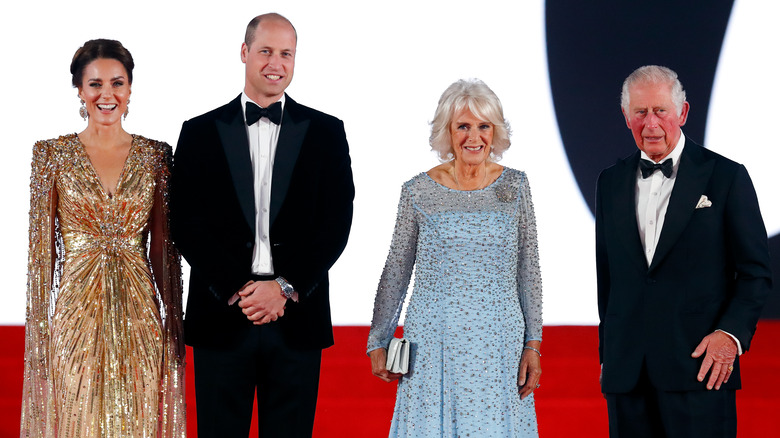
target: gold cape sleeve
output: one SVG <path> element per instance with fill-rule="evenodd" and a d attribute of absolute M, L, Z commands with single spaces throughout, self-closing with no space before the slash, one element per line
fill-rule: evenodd
<path fill-rule="evenodd" d="M 53 296 L 56 292 L 56 278 L 54 263 L 53 243 L 57 241 L 55 224 L 52 207 L 55 176 L 57 169 L 53 142 L 38 141 L 33 148 L 32 170 L 30 184 L 28 275 L 26 301 L 24 379 L 23 386 L 21 425 L 21 437 L 48 437 L 54 435 L 55 416 L 53 386 L 51 379 L 50 346 L 50 324 L 53 311 Z"/>
<path fill-rule="evenodd" d="M 186 415 L 184 370 L 185 366 L 185 351 L 182 322 L 183 317 L 182 300 L 183 288 L 181 270 L 181 258 L 170 237 L 169 187 L 172 162 L 172 151 L 170 146 L 161 142 L 162 151 L 161 163 L 157 168 L 157 195 L 162 207 L 163 243 L 163 273 L 154 272 L 155 276 L 160 275 L 162 281 L 157 281 L 161 286 L 159 291 L 163 309 L 163 340 L 165 347 L 164 352 L 162 381 L 160 385 L 160 408 L 159 437 L 186 437 Z"/>

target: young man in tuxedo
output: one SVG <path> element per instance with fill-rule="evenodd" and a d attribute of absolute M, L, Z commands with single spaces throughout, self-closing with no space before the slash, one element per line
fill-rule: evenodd
<path fill-rule="evenodd" d="M 254 395 L 258 398 L 260 436 L 304 437 L 312 434 L 322 350 L 333 344 L 329 302 L 328 271 L 345 248 L 351 224 L 354 189 L 345 130 L 341 120 L 299 104 L 284 93 L 294 73 L 297 35 L 290 21 L 276 13 L 258 16 L 249 23 L 240 56 L 246 66 L 244 91 L 228 104 L 183 123 L 177 147 L 171 188 L 172 230 L 175 243 L 191 267 L 188 303 L 184 324 L 186 342 L 193 347 L 199 437 L 247 437 L 250 426 Z"/>
<path fill-rule="evenodd" d="M 740 388 L 739 356 L 748 350 L 763 306 L 772 286 L 767 236 L 753 186 L 744 166 L 705 149 L 684 136 L 681 131 L 690 109 L 677 74 L 666 67 L 646 66 L 636 70 L 623 82 L 622 111 L 639 150 L 601 173 L 597 190 L 596 229 L 601 385 L 608 407 L 611 437 L 736 437 L 736 411 L 735 390 Z"/>

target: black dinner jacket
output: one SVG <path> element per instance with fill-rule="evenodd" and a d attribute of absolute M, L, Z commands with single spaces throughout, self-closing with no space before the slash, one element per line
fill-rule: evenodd
<path fill-rule="evenodd" d="M 217 347 L 231 345 L 237 331 L 252 327 L 237 305 L 228 306 L 227 301 L 250 279 L 255 230 L 254 180 L 240 96 L 228 104 L 183 123 L 175 155 L 171 187 L 172 233 L 174 241 L 191 268 L 188 300 L 184 323 L 185 340 L 188 345 Z M 354 193 L 350 160 L 343 123 L 334 117 L 301 105 L 287 95 L 273 169 L 270 210 L 270 236 L 275 275 L 285 277 L 300 294 L 299 303 L 288 301 L 284 316 L 277 321 L 291 344 L 306 348 L 325 348 L 333 344 L 329 302 L 328 271 L 345 247 L 351 225 Z"/>
<path fill-rule="evenodd" d="M 695 359 L 689 357 L 701 340 L 715 329 L 721 329 L 738 337 L 744 351 L 748 351 L 763 304 L 772 286 L 767 236 L 753 186 L 745 167 L 698 145 L 686 138 L 674 187 L 652 263 L 648 266 L 640 240 L 635 209 L 635 189 L 640 151 L 601 172 L 597 187 L 596 230 L 600 356 L 603 365 L 602 391 L 610 393 L 627 392 L 635 386 L 644 360 L 651 380 L 658 389 L 675 391 L 704 389 L 707 380 L 700 384 L 696 379 L 703 358 Z M 735 389 L 741 386 L 739 363 L 737 359 L 732 377 L 723 387 Z M 707 208 L 695 208 L 703 194 L 713 204 Z"/>

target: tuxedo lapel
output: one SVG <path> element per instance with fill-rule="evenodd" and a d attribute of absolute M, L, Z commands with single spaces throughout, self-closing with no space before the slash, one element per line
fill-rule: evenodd
<path fill-rule="evenodd" d="M 647 262 L 643 252 L 636 217 L 636 202 L 635 197 L 637 172 L 640 154 L 638 152 L 620 162 L 616 187 L 612 193 L 613 199 L 613 211 L 616 228 L 616 233 L 620 238 L 630 257 L 630 262 L 642 271 L 647 270 Z"/>
<path fill-rule="evenodd" d="M 228 104 L 222 116 L 215 121 L 219 136 L 228 164 L 234 187 L 236 191 L 243 215 L 253 234 L 255 234 L 255 215 L 254 180 L 249 149 L 249 144 L 243 117 L 240 96 Z"/>
<path fill-rule="evenodd" d="M 701 153 L 701 147 L 686 139 L 686 143 L 681 155 L 679 169 L 675 184 L 672 192 L 656 250 L 649 270 L 653 271 L 669 252 L 678 240 L 693 215 L 698 200 L 705 190 L 714 168 L 715 160 L 706 160 Z"/>
<path fill-rule="evenodd" d="M 277 145 L 274 161 L 271 194 L 271 200 L 269 218 L 271 226 L 273 225 L 288 191 L 294 168 L 310 123 L 309 119 L 303 116 L 299 109 L 299 105 L 287 95 L 282 118 L 282 124 Z"/>

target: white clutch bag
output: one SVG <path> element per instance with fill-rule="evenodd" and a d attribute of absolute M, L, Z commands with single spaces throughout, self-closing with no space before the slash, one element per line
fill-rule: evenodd
<path fill-rule="evenodd" d="M 393 373 L 407 374 L 409 368 L 410 350 L 410 342 L 404 338 L 393 338 L 390 342 L 387 351 L 387 356 L 386 369 Z"/>

